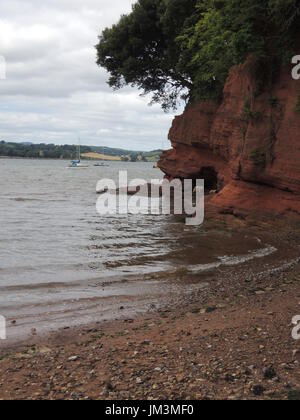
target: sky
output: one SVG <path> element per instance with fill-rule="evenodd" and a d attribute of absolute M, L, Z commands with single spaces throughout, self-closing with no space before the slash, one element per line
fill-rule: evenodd
<path fill-rule="evenodd" d="M 167 137 L 174 114 L 164 114 L 159 105 L 148 106 L 149 98 L 141 98 L 137 89 L 127 88 L 117 92 L 112 91 L 106 83 L 108 78 L 106 71 L 95 64 L 96 58 L 95 46 L 103 29 L 118 21 L 121 14 L 130 12 L 134 0 L 4 0 L 0 4 L 0 140 L 23 142 L 66 144 L 77 144 L 79 136 L 83 145 L 105 146 L 137 150 L 150 150 L 170 147 Z M 4 64 L 6 72 L 6 79 L 2 81 Z"/>

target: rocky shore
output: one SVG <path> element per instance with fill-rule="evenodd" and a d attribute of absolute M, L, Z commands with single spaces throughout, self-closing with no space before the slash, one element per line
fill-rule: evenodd
<path fill-rule="evenodd" d="M 300 313 L 300 262 L 297 230 L 291 225 L 282 232 L 276 227 L 269 231 L 270 235 L 294 245 L 293 252 L 277 254 L 261 261 L 252 261 L 236 267 L 225 266 L 205 278 L 200 274 L 181 280 L 193 283 L 204 281 L 209 287 L 194 291 L 169 307 L 147 313 L 136 318 L 103 323 L 79 329 L 65 329 L 45 338 L 35 337 L 25 346 L 0 350 L 0 399 L 183 399 L 227 399 L 231 400 L 248 399 L 300 399 L 300 342 L 292 338 L 292 318 Z"/>

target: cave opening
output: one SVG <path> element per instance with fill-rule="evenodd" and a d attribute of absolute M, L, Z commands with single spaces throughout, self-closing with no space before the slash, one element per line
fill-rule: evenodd
<path fill-rule="evenodd" d="M 205 183 L 205 193 L 208 193 L 212 191 L 217 191 L 218 189 L 218 174 L 215 169 L 214 167 L 203 167 L 198 175 L 194 180 L 194 185 L 196 185 L 196 179 L 204 179 Z"/>

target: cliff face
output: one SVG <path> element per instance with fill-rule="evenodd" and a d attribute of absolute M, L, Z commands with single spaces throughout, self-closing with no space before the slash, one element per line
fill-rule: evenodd
<path fill-rule="evenodd" d="M 290 69 L 283 68 L 276 82 L 268 92 L 259 94 L 257 77 L 251 57 L 246 63 L 232 69 L 224 89 L 224 97 L 222 103 L 218 105 L 210 102 L 203 102 L 188 106 L 183 115 L 175 118 L 169 136 L 173 149 L 164 153 L 158 165 L 168 177 L 193 178 L 204 178 L 208 189 L 219 190 L 212 200 L 215 205 L 223 207 L 284 211 L 290 210 L 300 213 L 300 113 L 296 112 L 296 108 L 300 91 L 300 83 L 292 79 Z"/>

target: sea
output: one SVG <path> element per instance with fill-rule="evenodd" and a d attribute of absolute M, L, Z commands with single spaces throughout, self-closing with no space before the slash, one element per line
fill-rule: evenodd
<path fill-rule="evenodd" d="M 225 266 L 242 264 L 256 258 L 263 258 L 276 252 L 276 248 L 255 236 L 251 237 L 219 225 L 186 226 L 184 218 L 176 216 L 142 214 L 116 215 L 98 215 L 96 208 L 97 199 L 96 188 L 98 181 L 105 178 L 118 181 L 120 171 L 127 171 L 129 180 L 142 178 L 148 182 L 162 180 L 164 174 L 151 163 L 109 162 L 108 166 L 94 166 L 93 162 L 87 162 L 87 169 L 69 169 L 65 160 L 0 159 L 0 315 L 7 321 L 7 340 L 20 341 L 33 334 L 43 334 L 60 329 L 118 318 L 126 318 L 162 307 L 172 299 L 178 302 L 183 294 L 188 293 L 195 287 L 201 290 L 202 280 L 190 282 L 182 281 L 180 273 L 204 273 Z"/>

